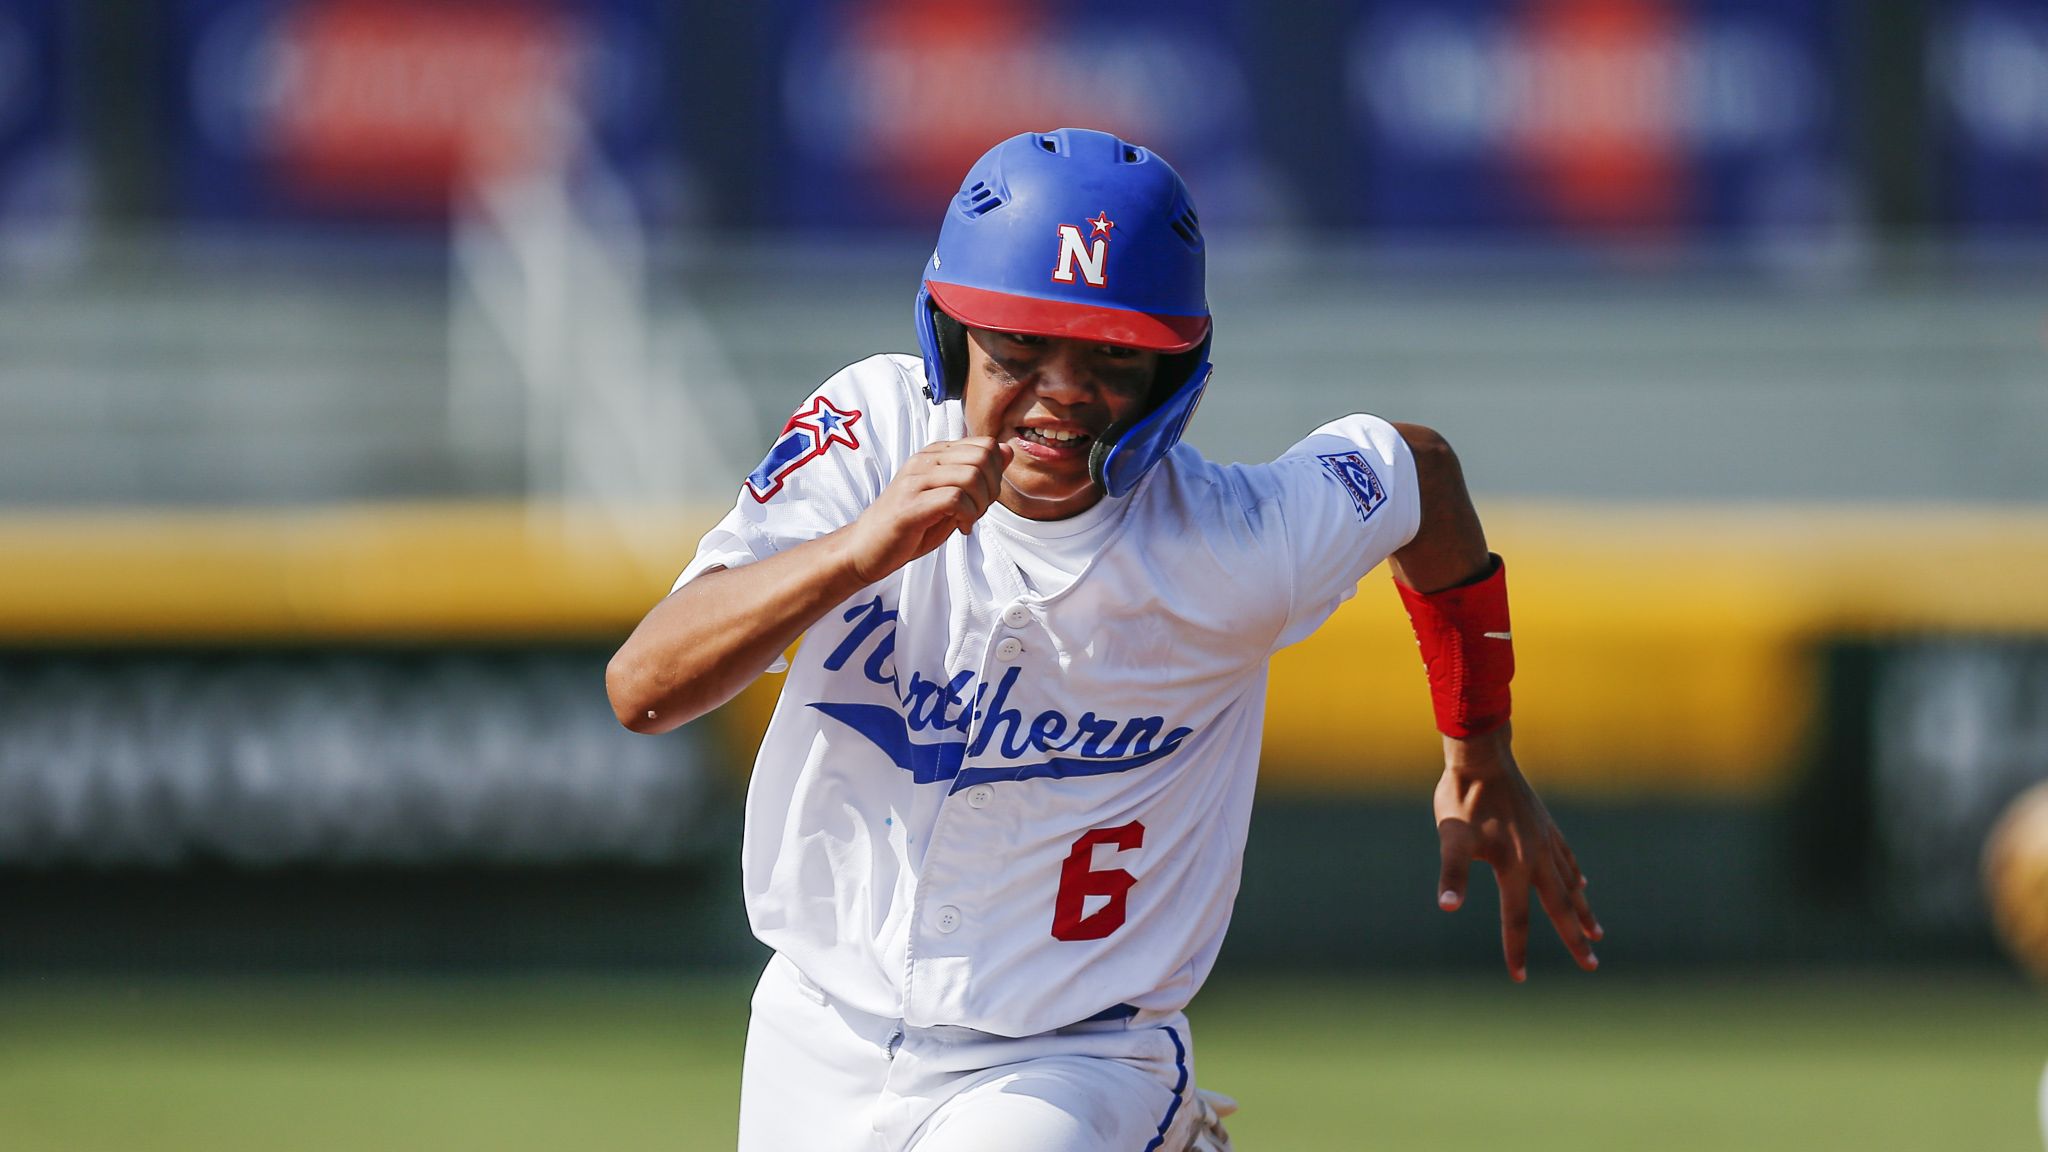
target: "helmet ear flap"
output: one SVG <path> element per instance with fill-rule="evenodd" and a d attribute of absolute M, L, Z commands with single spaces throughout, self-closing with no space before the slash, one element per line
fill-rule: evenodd
<path fill-rule="evenodd" d="M 1107 489 L 1109 480 L 1107 469 L 1112 451 L 1128 432 L 1160 406 L 1168 402 L 1203 364 L 1209 346 L 1205 343 L 1186 352 L 1161 354 L 1146 407 L 1133 416 L 1111 424 L 1091 445 L 1089 462 L 1090 472 L 1095 481 Z"/>
<path fill-rule="evenodd" d="M 1120 497 L 1133 489 L 1141 478 L 1178 443 L 1213 374 L 1208 358 L 1214 331 L 1189 352 L 1161 355 L 1150 404 L 1138 416 L 1111 425 L 1090 448 L 1089 467 L 1092 478 L 1109 496 Z"/>
<path fill-rule="evenodd" d="M 1204 362 L 1208 351 L 1207 341 L 1185 352 L 1161 354 L 1158 365 L 1149 409 L 1165 402 L 1187 382 Z"/>
<path fill-rule="evenodd" d="M 959 399 L 963 397 L 967 359 L 965 326 L 937 306 L 936 302 L 927 300 L 927 306 L 930 310 L 937 341 L 946 398 Z"/>

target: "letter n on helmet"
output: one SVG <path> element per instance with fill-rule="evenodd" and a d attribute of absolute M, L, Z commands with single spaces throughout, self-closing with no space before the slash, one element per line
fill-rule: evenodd
<path fill-rule="evenodd" d="M 1097 238 L 1091 246 L 1085 244 L 1079 226 L 1063 223 L 1059 229 L 1059 262 L 1052 275 L 1053 281 L 1069 284 L 1074 282 L 1077 263 L 1082 278 L 1089 286 L 1099 288 L 1106 287 L 1104 268 L 1107 246 L 1107 239 Z"/>

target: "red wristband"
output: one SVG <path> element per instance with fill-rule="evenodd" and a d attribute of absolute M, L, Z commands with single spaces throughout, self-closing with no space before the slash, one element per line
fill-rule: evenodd
<path fill-rule="evenodd" d="M 1515 672 L 1503 560 L 1491 554 L 1492 570 L 1476 581 L 1426 595 L 1396 581 L 1415 632 L 1428 675 L 1438 730 L 1446 735 L 1465 739 L 1504 725 L 1510 715 L 1509 684 Z"/>

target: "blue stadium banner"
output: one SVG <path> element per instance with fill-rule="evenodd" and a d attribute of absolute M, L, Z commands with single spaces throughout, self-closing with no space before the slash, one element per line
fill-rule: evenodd
<path fill-rule="evenodd" d="M 2038 230 L 2048 225 L 2048 0 L 1957 0 L 1935 7 L 1929 43 L 1930 91 L 1934 113 L 1931 133 L 1940 175 L 1940 218 L 1969 235 Z"/>
<path fill-rule="evenodd" d="M 75 7 L 60 0 L 0 0 L 0 254 L 11 260 L 47 252 L 47 242 L 75 235 L 90 202 L 88 173 L 79 139 L 74 100 Z"/>
<path fill-rule="evenodd" d="M 1031 0 L 1002 4 L 974 4 L 935 0 L 779 0 L 778 183 L 769 193 L 786 224 L 831 229 L 878 225 L 935 229 L 941 208 L 975 158 L 996 142 L 1021 132 L 1073 125 L 1111 131 L 1166 154 L 1192 185 L 1205 222 L 1266 214 L 1271 179 L 1255 146 L 1253 100 L 1237 5 L 1227 0 Z"/>
<path fill-rule="evenodd" d="M 1839 7 L 1828 0 L 1357 0 L 1345 55 L 1345 106 L 1358 189 L 1356 223 L 1382 233 L 1481 234 L 1495 238 L 1565 241 L 1622 236 L 1690 240 L 1827 232 L 1857 213 L 1838 78 L 1844 44 Z"/>
<path fill-rule="evenodd" d="M 170 116 L 182 210 L 189 218 L 234 220 L 439 219 L 457 199 L 495 181 L 599 163 L 633 189 L 642 208 L 661 218 L 681 182 L 672 81 L 672 5 L 651 0 L 178 0 L 169 44 Z"/>

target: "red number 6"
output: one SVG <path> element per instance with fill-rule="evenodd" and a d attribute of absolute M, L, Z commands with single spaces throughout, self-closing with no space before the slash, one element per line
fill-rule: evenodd
<path fill-rule="evenodd" d="M 1126 920 L 1128 891 L 1136 882 L 1136 877 L 1122 868 L 1092 869 L 1095 846 L 1112 843 L 1120 851 L 1138 848 L 1143 844 L 1144 826 L 1136 820 L 1121 826 L 1091 830 L 1078 838 L 1063 864 L 1060 885 L 1056 894 L 1052 935 L 1062 941 L 1096 940 L 1109 936 L 1122 927 Z M 1084 914 L 1087 896 L 1107 897 L 1107 903 L 1091 914 Z"/>

